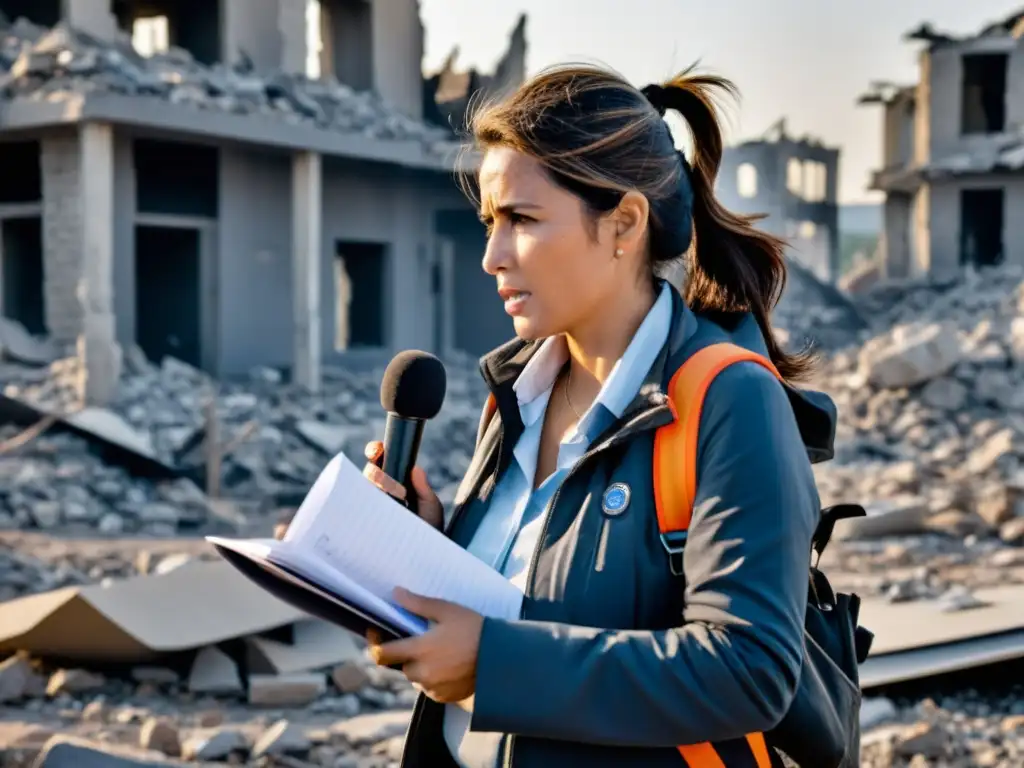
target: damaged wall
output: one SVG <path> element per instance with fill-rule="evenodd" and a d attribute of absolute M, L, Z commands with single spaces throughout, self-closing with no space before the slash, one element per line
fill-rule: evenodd
<path fill-rule="evenodd" d="M 885 84 L 878 84 L 860 102 L 883 104 L 883 170 L 876 174 L 871 187 L 887 192 L 882 258 L 884 273 L 891 279 L 926 273 L 950 277 L 967 264 L 982 266 L 1001 261 L 1024 264 L 1024 255 L 1014 223 L 1019 217 L 1024 168 L 1020 158 L 1024 145 L 1019 136 L 1024 123 L 1024 41 L 1016 15 L 986 28 L 978 35 L 962 37 L 937 33 L 925 26 L 909 34 L 910 38 L 927 42 L 918 56 L 919 69 L 917 85 L 885 94 Z M 912 147 L 906 151 L 906 125 L 911 91 L 913 95 Z"/>
<path fill-rule="evenodd" d="M 784 124 L 779 139 L 750 141 L 726 148 L 716 184 L 716 191 L 726 208 L 745 214 L 763 214 L 767 217 L 757 225 L 768 232 L 792 240 L 790 254 L 801 260 L 819 279 L 830 281 L 837 279 L 839 254 L 837 189 L 839 151 L 808 140 L 797 141 L 785 136 Z"/>

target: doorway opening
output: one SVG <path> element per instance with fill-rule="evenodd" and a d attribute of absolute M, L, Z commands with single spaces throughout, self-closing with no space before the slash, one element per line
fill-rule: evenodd
<path fill-rule="evenodd" d="M 992 266 L 1002 263 L 1004 256 L 1004 190 L 1000 188 L 994 189 L 976 189 L 962 190 L 960 195 L 961 213 L 960 263 L 964 265 L 969 264 L 976 266 Z"/>
<path fill-rule="evenodd" d="M 41 217 L 3 219 L 0 223 L 0 252 L 2 256 L 2 304 L 4 316 L 21 324 L 31 335 L 44 335 L 46 331 L 44 305 L 44 278 Z"/>
<path fill-rule="evenodd" d="M 364 348 L 383 348 L 387 346 L 386 295 L 387 275 L 387 247 L 384 243 L 339 241 L 336 248 L 334 267 L 336 313 L 335 334 L 335 349 L 339 351 Z"/>
<path fill-rule="evenodd" d="M 200 232 L 196 228 L 148 226 L 136 226 L 135 243 L 135 306 L 137 343 L 149 359 L 158 363 L 167 355 L 198 368 L 202 368 L 202 325 Z"/>

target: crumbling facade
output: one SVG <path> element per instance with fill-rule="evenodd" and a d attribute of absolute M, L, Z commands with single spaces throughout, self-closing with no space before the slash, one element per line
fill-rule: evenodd
<path fill-rule="evenodd" d="M 885 275 L 894 278 L 928 274 L 944 280 L 970 265 L 983 266 L 1007 262 L 1024 263 L 1024 230 L 1010 225 L 1024 209 L 1024 18 L 1024 11 L 987 27 L 977 34 L 961 38 L 939 33 L 924 25 L 905 37 L 926 43 L 919 55 L 919 81 L 911 86 L 876 82 L 859 102 L 883 106 L 883 167 L 873 174 L 870 187 L 886 193 L 882 262 Z"/>
<path fill-rule="evenodd" d="M 768 232 L 787 239 L 790 244 L 789 255 L 808 269 L 820 280 L 832 283 L 838 279 L 839 261 L 838 203 L 837 198 L 839 151 L 811 138 L 793 138 L 786 133 L 785 121 L 780 121 L 761 138 L 726 148 L 715 191 L 724 205 L 737 213 L 765 215 L 757 225 Z"/>
<path fill-rule="evenodd" d="M 79 349 L 86 366 L 85 400 L 103 403 L 115 386 L 126 346 L 136 344 L 153 360 L 167 354 L 227 378 L 260 366 L 279 368 L 316 390 L 324 363 L 413 347 L 446 352 L 458 348 L 458 328 L 479 326 L 459 298 L 459 269 L 471 251 L 478 272 L 483 231 L 451 177 L 463 157 L 450 132 L 424 121 L 423 32 L 416 1 L 321 0 L 310 14 L 306 0 L 0 0 L 0 77 L 0 189 L 0 310 L 34 332 Z"/>

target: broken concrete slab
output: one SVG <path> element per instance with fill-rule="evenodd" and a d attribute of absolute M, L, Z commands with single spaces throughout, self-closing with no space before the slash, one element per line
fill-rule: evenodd
<path fill-rule="evenodd" d="M 251 672 L 262 674 L 286 674 L 330 667 L 364 658 L 363 652 L 352 633 L 336 625 L 316 619 L 300 620 L 286 629 L 291 636 L 290 642 L 258 636 L 246 638 L 248 667 Z"/>
<path fill-rule="evenodd" d="M 278 708 L 283 707 L 302 707 L 310 704 L 326 692 L 327 686 L 325 673 L 292 673 L 279 675 L 249 675 L 249 704 L 257 706 Z"/>
<path fill-rule="evenodd" d="M 40 753 L 33 768 L 186 768 L 186 764 L 157 757 L 150 759 L 141 759 L 114 752 L 106 745 L 100 745 L 83 739 L 61 735 L 56 735 L 48 742 Z"/>
<path fill-rule="evenodd" d="M 29 596 L 0 604 L 0 652 L 26 651 L 33 655 L 58 657 L 70 660 L 143 662 L 167 653 L 198 649 L 227 640 L 258 634 L 308 617 L 260 589 L 229 565 L 221 562 L 195 562 L 160 576 L 141 576 L 110 584 L 65 589 Z"/>
<path fill-rule="evenodd" d="M 350 425 L 332 424 L 309 420 L 303 420 L 296 423 L 296 431 L 306 441 L 326 454 L 333 457 L 347 448 L 351 450 L 357 443 L 366 443 L 371 439 L 372 433 L 367 425 L 354 426 Z"/>
<path fill-rule="evenodd" d="M 398 710 L 386 712 L 362 714 L 336 723 L 330 728 L 332 735 L 340 737 L 353 747 L 358 747 L 383 741 L 389 738 L 404 734 L 408 728 L 412 712 L 411 710 Z"/>
<path fill-rule="evenodd" d="M 0 319 L 0 356 L 11 361 L 32 366 L 47 366 L 59 358 L 59 351 L 54 343 L 47 339 L 33 337 L 21 324 L 9 318 L 4 317 Z"/>
<path fill-rule="evenodd" d="M 96 444 L 112 461 L 122 463 L 132 471 L 151 477 L 176 478 L 182 474 L 180 470 L 169 465 L 154 452 L 150 436 L 141 433 L 130 426 L 117 414 L 103 408 L 89 407 L 67 414 L 44 410 L 26 402 L 0 394 L 0 423 L 13 423 L 28 427 L 36 424 L 46 417 L 55 418 L 58 423 Z"/>
<path fill-rule="evenodd" d="M 226 653 L 213 646 L 209 646 L 200 650 L 193 661 L 188 680 L 188 688 L 191 692 L 201 694 L 229 694 L 241 692 L 244 688 L 237 665 Z"/>

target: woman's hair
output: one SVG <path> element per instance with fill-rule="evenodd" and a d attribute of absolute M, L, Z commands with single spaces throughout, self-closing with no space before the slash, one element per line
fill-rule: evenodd
<path fill-rule="evenodd" d="M 812 359 L 808 352 L 786 353 L 772 334 L 769 318 L 786 283 L 785 242 L 752 226 L 759 217 L 732 214 L 714 198 L 714 183 L 723 157 L 723 138 L 714 98 L 716 90 L 735 97 L 737 88 L 723 77 L 692 73 L 692 67 L 666 83 L 639 90 L 613 72 L 585 65 L 557 67 L 538 74 L 507 98 L 473 109 L 469 127 L 476 145 L 484 150 L 503 145 L 539 160 L 555 183 L 580 197 L 594 217 L 616 208 L 626 191 L 635 190 L 646 196 L 650 207 L 648 249 L 652 272 L 685 257 L 685 301 L 694 311 L 715 314 L 748 311 L 757 319 L 771 359 L 785 379 L 798 379 L 809 371 Z M 687 123 L 692 139 L 692 165 L 677 148 L 663 114 L 674 109 Z"/>

